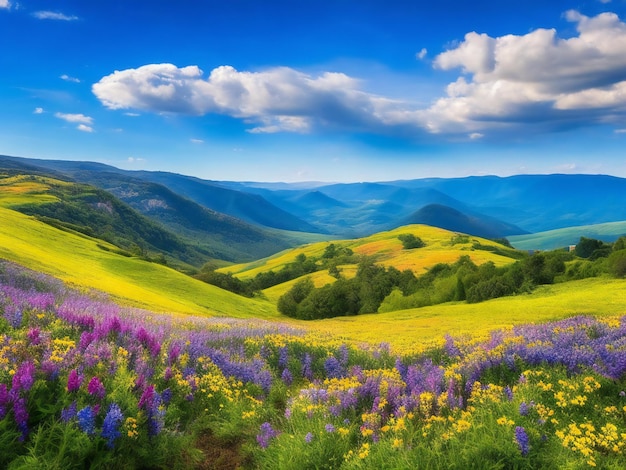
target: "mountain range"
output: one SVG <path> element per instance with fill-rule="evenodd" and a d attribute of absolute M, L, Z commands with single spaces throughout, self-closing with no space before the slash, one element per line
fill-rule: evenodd
<path fill-rule="evenodd" d="M 195 244 L 210 247 L 211 256 L 228 261 L 249 261 L 310 240 L 359 237 L 413 223 L 420 223 L 487 238 L 500 238 L 578 226 L 626 221 L 626 206 L 622 203 L 626 190 L 626 179 L 603 175 L 522 175 L 506 177 L 482 176 L 459 178 L 430 178 L 385 182 L 339 183 L 273 183 L 216 181 L 166 172 L 130 171 L 99 163 L 34 159 L 0 156 L 0 170 L 44 175 L 93 186 L 107 192 L 140 214 L 159 224 L 165 229 Z"/>

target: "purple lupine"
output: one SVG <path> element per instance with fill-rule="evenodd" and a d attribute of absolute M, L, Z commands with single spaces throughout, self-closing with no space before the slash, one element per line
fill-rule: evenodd
<path fill-rule="evenodd" d="M 279 348 L 278 353 L 278 367 L 282 368 L 286 368 L 287 367 L 288 359 L 288 348 L 285 346 Z"/>
<path fill-rule="evenodd" d="M 340 378 L 344 376 L 345 372 L 339 360 L 333 356 L 329 356 L 324 363 L 324 367 L 327 377 L 332 378 Z"/>
<path fill-rule="evenodd" d="M 527 416 L 529 411 L 529 407 L 527 403 L 526 402 L 522 402 L 519 406 L 519 414 L 522 416 Z"/>
<path fill-rule="evenodd" d="M 309 353 L 305 353 L 304 358 L 302 362 L 302 376 L 305 378 L 309 380 L 313 380 L 313 375 L 312 364 L 313 362 L 312 357 Z"/>
<path fill-rule="evenodd" d="M 335 427 L 331 424 L 329 423 L 325 425 L 325 428 L 326 432 L 331 433 L 335 432 Z"/>
<path fill-rule="evenodd" d="M 10 400 L 9 397 L 9 393 L 6 385 L 4 384 L 0 384 L 0 420 L 3 419 L 6 414 L 8 405 Z"/>
<path fill-rule="evenodd" d="M 123 415 L 120 408 L 116 403 L 112 403 L 109 407 L 109 409 L 105 417 L 103 422 L 101 436 L 107 440 L 107 447 L 111 449 L 114 447 L 114 443 L 117 438 L 121 436 L 119 429 L 119 427 L 123 419 Z"/>
<path fill-rule="evenodd" d="M 26 401 L 24 397 L 19 397 L 13 400 L 13 408 L 15 421 L 19 430 L 21 431 L 21 435 L 19 439 L 22 443 L 25 440 L 28 433 L 28 419 L 29 417 L 26 405 Z"/>
<path fill-rule="evenodd" d="M 26 361 L 21 364 L 18 368 L 12 379 L 12 390 L 19 391 L 21 390 L 25 392 L 29 391 L 34 383 L 35 379 L 34 375 L 36 370 L 34 364 L 30 361 Z"/>
<path fill-rule="evenodd" d="M 75 401 L 61 411 L 61 417 L 62 421 L 66 423 L 70 421 L 72 419 L 76 417 L 77 411 L 77 402 Z"/>
<path fill-rule="evenodd" d="M 289 369 L 285 368 L 282 373 L 281 375 L 281 379 L 285 385 L 289 386 L 291 385 L 293 381 L 293 377 Z"/>
<path fill-rule="evenodd" d="M 529 438 L 524 428 L 518 425 L 515 429 L 515 439 L 521 452 L 522 456 L 526 456 L 529 452 L 530 446 Z"/>
<path fill-rule="evenodd" d="M 256 437 L 257 442 L 261 448 L 266 449 L 269 445 L 270 441 L 274 438 L 279 434 L 277 430 L 274 430 L 269 422 L 265 422 L 260 426 L 260 430 Z"/>
<path fill-rule="evenodd" d="M 77 369 L 72 369 L 69 374 L 68 376 L 67 385 L 67 391 L 71 393 L 72 392 L 79 390 L 82 383 L 82 378 L 78 373 Z"/>
<path fill-rule="evenodd" d="M 513 399 L 513 392 L 510 386 L 506 385 L 508 386 L 505 386 L 503 391 L 508 401 L 512 401 Z"/>
<path fill-rule="evenodd" d="M 89 394 L 101 400 L 105 398 L 106 392 L 105 387 L 97 376 L 94 376 L 90 381 L 87 388 Z"/>
<path fill-rule="evenodd" d="M 305 436 L 305 442 L 307 443 L 311 443 L 313 439 L 314 436 L 313 435 L 311 432 L 308 432 Z"/>

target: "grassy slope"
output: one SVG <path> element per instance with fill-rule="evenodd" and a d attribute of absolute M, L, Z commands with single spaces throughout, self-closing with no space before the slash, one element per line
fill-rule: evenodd
<path fill-rule="evenodd" d="M 548 250 L 561 248 L 577 244 L 581 236 L 589 238 L 599 239 L 609 242 L 613 241 L 621 236 L 626 234 L 626 221 L 564 228 L 531 234 L 507 237 L 511 244 L 517 248 L 527 250 Z"/>
<path fill-rule="evenodd" d="M 626 315 L 626 280 L 620 280 L 604 278 L 593 278 L 579 281 L 540 287 L 533 294 L 500 298 L 477 304 L 451 303 L 422 308 L 353 317 L 346 317 L 324 320 L 311 324 L 313 329 L 338 335 L 351 341 L 380 342 L 384 341 L 405 349 L 410 349 L 418 344 L 440 338 L 447 333 L 454 335 L 463 334 L 482 334 L 494 329 L 524 323 L 543 322 L 580 314 L 603 316 Z"/>
<path fill-rule="evenodd" d="M 275 309 L 270 303 L 258 300 L 245 299 L 188 277 L 167 267 L 138 259 L 125 257 L 99 248 L 98 244 L 105 246 L 104 242 L 81 235 L 62 231 L 11 210 L 0 207 L 0 257 L 14 261 L 29 268 L 52 275 L 70 283 L 107 292 L 125 304 L 161 311 L 183 313 L 225 315 L 240 317 L 253 316 L 266 317 L 275 315 Z"/>
<path fill-rule="evenodd" d="M 379 263 L 388 266 L 395 266 L 398 270 L 411 269 L 417 274 L 421 274 L 430 267 L 438 263 L 453 263 L 462 255 L 468 255 L 477 265 L 491 260 L 498 266 L 502 266 L 512 262 L 512 259 L 488 251 L 472 249 L 472 241 L 479 241 L 482 245 L 500 246 L 493 242 L 476 237 L 468 237 L 470 242 L 451 245 L 451 239 L 455 234 L 447 230 L 421 225 L 411 225 L 353 240 L 338 240 L 331 243 L 351 248 L 355 253 L 365 255 L 376 255 Z M 291 250 L 287 250 L 267 258 L 250 263 L 232 265 L 221 269 L 222 272 L 230 272 L 241 278 L 251 278 L 260 272 L 272 270 L 277 271 L 285 265 L 294 261 L 297 255 L 302 253 L 308 256 L 320 257 L 330 242 L 320 242 L 299 247 Z M 404 233 L 411 233 L 421 238 L 428 245 L 423 248 L 408 250 L 404 250 L 398 236 Z"/>

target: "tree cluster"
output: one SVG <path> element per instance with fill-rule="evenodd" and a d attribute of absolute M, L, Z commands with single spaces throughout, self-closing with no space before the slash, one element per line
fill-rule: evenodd
<path fill-rule="evenodd" d="M 351 279 L 340 278 L 332 284 L 328 284 L 320 288 L 316 288 L 308 277 L 295 284 L 293 288 L 280 298 L 278 302 L 278 308 L 281 313 L 291 317 L 308 320 L 377 312 L 381 303 L 391 292 L 395 288 L 408 293 L 416 278 L 412 271 L 408 270 L 402 272 L 392 267 L 387 268 L 374 264 L 373 260 L 367 259 L 360 263 L 355 277 Z"/>

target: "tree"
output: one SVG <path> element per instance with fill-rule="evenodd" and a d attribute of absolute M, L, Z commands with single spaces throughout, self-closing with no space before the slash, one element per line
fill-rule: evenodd
<path fill-rule="evenodd" d="M 576 246 L 574 253 L 578 256 L 582 258 L 590 258 L 594 251 L 602 247 L 605 244 L 600 240 L 583 237 L 580 237 L 579 243 Z"/>
<path fill-rule="evenodd" d="M 410 249 L 421 248 L 427 245 L 418 237 L 410 233 L 405 234 L 401 234 L 397 237 L 402 243 L 404 249 Z"/>

